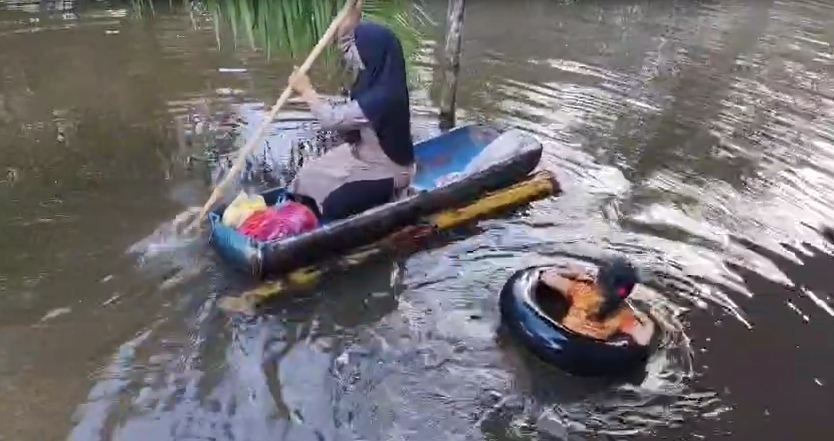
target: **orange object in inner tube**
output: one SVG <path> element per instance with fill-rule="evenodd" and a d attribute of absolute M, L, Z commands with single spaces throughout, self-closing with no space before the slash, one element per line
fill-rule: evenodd
<path fill-rule="evenodd" d="M 286 202 L 280 206 L 258 211 L 247 218 L 239 228 L 240 233 L 257 240 L 264 242 L 274 241 L 301 234 L 317 228 L 319 224 L 316 216 L 309 208 L 302 204 L 294 202 Z"/>

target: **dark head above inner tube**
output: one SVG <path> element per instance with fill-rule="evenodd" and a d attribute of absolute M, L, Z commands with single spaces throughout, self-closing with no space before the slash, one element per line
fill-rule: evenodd
<path fill-rule="evenodd" d="M 830 227 L 825 227 L 823 230 L 823 235 L 829 242 L 834 243 L 834 230 Z"/>
<path fill-rule="evenodd" d="M 617 310 L 622 303 L 632 292 L 635 285 L 640 282 L 638 274 L 633 265 L 626 259 L 618 256 L 606 260 L 600 267 L 597 278 L 597 282 L 605 299 L 599 313 L 602 319 Z"/>

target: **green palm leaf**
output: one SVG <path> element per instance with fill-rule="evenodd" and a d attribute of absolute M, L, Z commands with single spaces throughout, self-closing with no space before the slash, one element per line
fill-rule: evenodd
<path fill-rule="evenodd" d="M 202 2 L 215 20 L 216 26 L 230 28 L 235 39 L 241 38 L 240 30 L 245 30 L 245 35 L 251 46 L 266 51 L 268 56 L 274 52 L 280 55 L 295 57 L 300 57 L 307 53 L 324 32 L 342 5 L 342 0 L 194 0 Z M 400 38 L 407 56 L 411 58 L 415 53 L 421 38 L 421 29 L 426 21 L 426 16 L 419 4 L 405 0 L 366 0 L 364 9 L 365 17 L 388 25 Z"/>
<path fill-rule="evenodd" d="M 219 47 L 230 39 L 221 38 L 224 32 L 230 32 L 233 51 L 238 49 L 238 43 L 243 43 L 252 50 L 262 51 L 267 59 L 277 56 L 299 59 L 307 54 L 325 31 L 346 0 L 183 0 L 183 6 L 205 14 L 213 20 L 216 40 Z M 422 6 L 422 0 L 365 0 L 363 13 L 366 18 L 385 24 L 395 32 L 402 44 L 409 70 L 413 68 L 422 37 L 422 31 L 430 21 Z M 146 12 L 153 16 L 155 10 L 153 4 L 155 0 L 130 0 L 137 15 L 141 16 Z M 332 64 L 335 52 L 331 50 L 323 56 L 326 64 Z M 166 6 L 173 8 L 172 0 L 166 0 Z"/>

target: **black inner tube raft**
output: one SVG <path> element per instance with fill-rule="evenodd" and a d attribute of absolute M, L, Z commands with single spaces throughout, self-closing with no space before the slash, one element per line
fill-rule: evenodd
<path fill-rule="evenodd" d="M 555 294 L 546 286 L 540 282 L 540 275 L 546 269 L 541 267 L 533 267 L 515 273 L 504 286 L 500 298 L 500 307 L 503 323 L 512 334 L 540 358 L 572 374 L 585 376 L 616 375 L 625 375 L 643 367 L 649 356 L 651 345 L 640 345 L 628 334 L 618 334 L 608 340 L 600 340 L 573 332 L 560 324 L 559 319 L 565 315 L 569 303 L 561 296 Z"/>

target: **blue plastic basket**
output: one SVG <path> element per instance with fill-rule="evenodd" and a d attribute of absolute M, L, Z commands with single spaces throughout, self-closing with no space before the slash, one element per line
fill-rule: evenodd
<path fill-rule="evenodd" d="M 222 223 L 222 216 L 227 206 L 223 205 L 210 213 L 208 217 L 211 231 L 210 242 L 218 251 L 221 257 L 237 268 L 257 276 L 262 275 L 263 251 L 268 244 L 249 237 Z M 276 188 L 261 194 L 268 206 L 281 205 L 287 198 L 287 191 L 283 188 Z"/>

